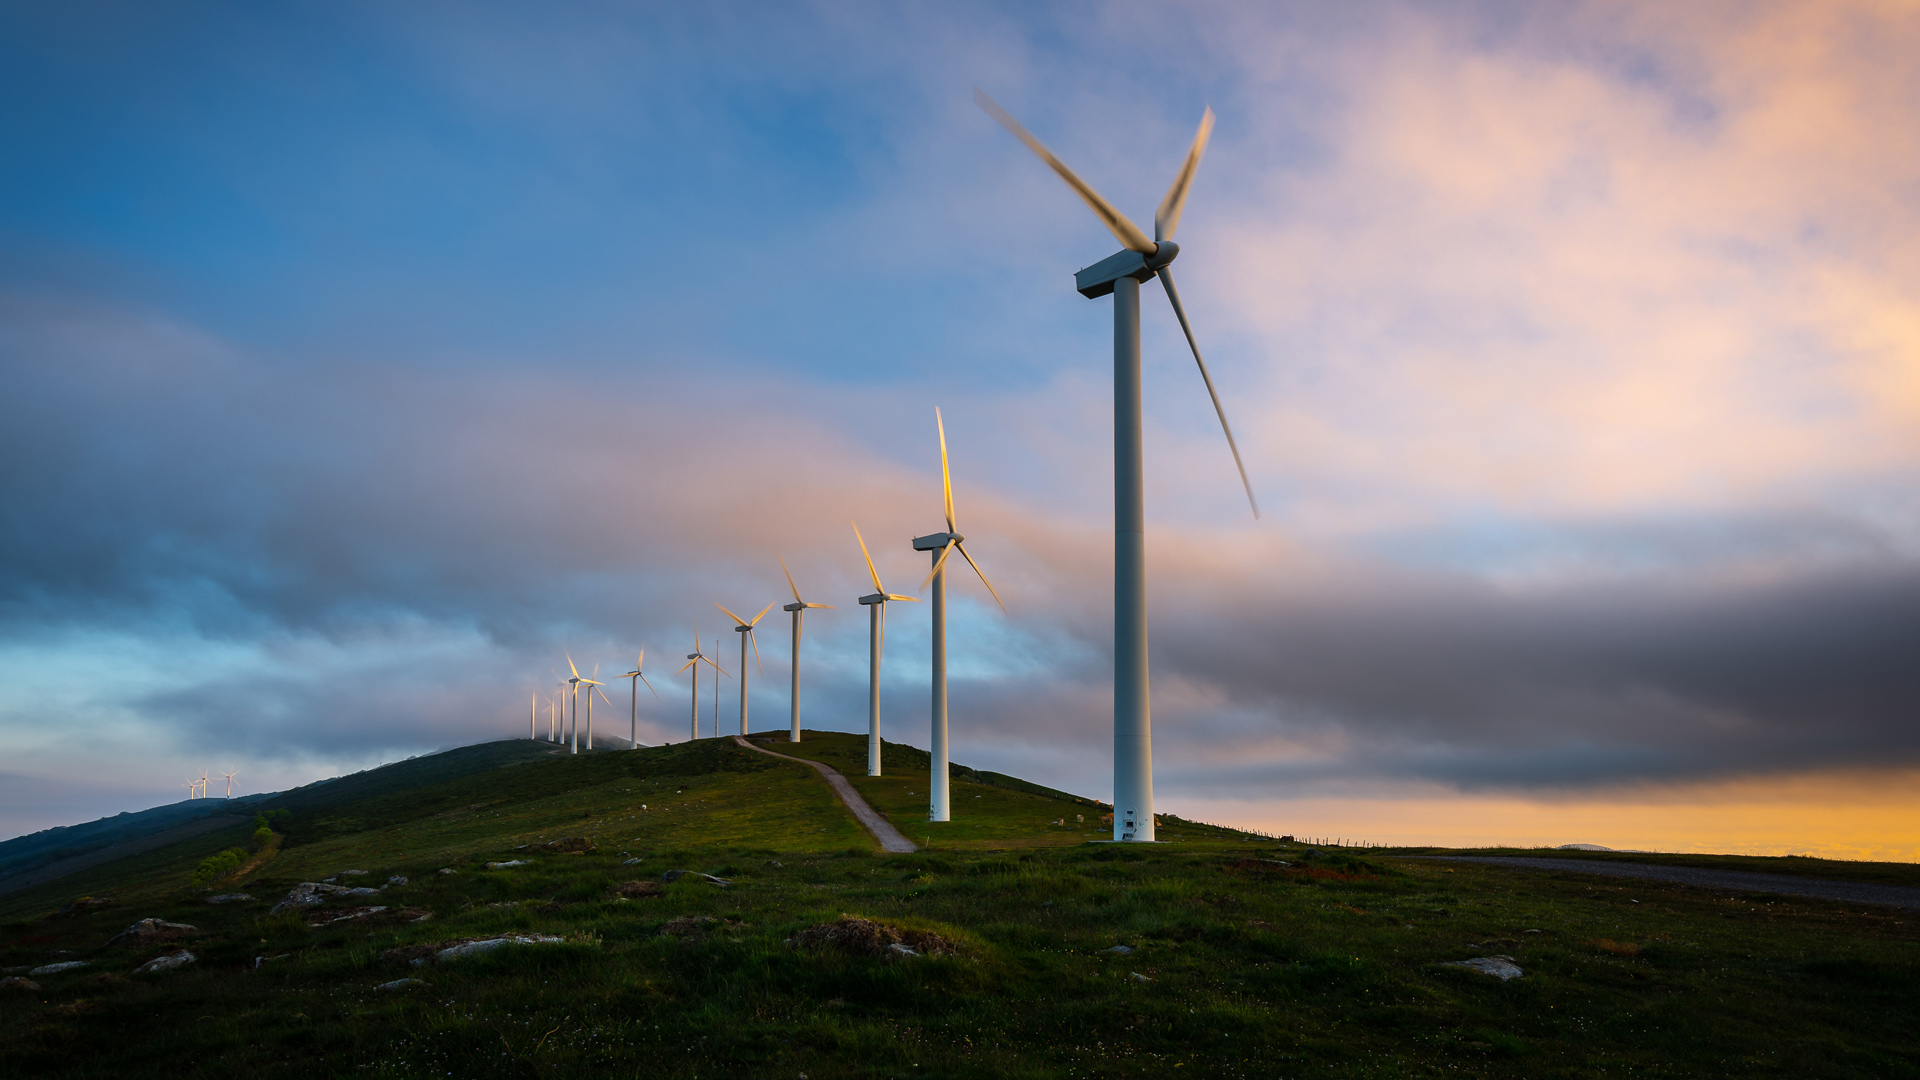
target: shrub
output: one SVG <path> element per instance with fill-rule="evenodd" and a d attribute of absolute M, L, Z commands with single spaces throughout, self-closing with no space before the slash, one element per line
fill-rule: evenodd
<path fill-rule="evenodd" d="M 200 863 L 193 874 L 194 885 L 204 885 L 226 875 L 239 868 L 246 860 L 248 852 L 239 848 L 230 848 L 207 858 Z"/>

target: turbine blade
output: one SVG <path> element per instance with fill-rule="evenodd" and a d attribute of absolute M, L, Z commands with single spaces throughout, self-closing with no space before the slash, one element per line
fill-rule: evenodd
<path fill-rule="evenodd" d="M 981 569 L 965 550 L 963 544 L 956 543 L 956 547 L 969 564 L 976 572 L 995 600 L 1004 614 L 1007 613 L 1004 604 L 1000 599 Z"/>
<path fill-rule="evenodd" d="M 954 541 L 949 540 L 934 563 L 926 579 L 921 583 L 919 591 L 924 591 L 941 569 L 956 545 Z"/>
<path fill-rule="evenodd" d="M 889 594 L 885 597 L 889 601 L 921 602 L 921 598 L 914 596 L 893 594 Z"/>
<path fill-rule="evenodd" d="M 645 675 L 640 675 L 639 677 L 644 684 L 648 685 L 651 692 L 658 700 L 659 696 L 656 689 L 651 686 L 650 681 L 646 680 Z"/>
<path fill-rule="evenodd" d="M 603 691 L 597 689 L 593 692 L 599 694 L 602 700 L 607 702 L 611 707 L 611 702 L 606 696 Z M 595 684 L 596 687 L 601 684 Z"/>
<path fill-rule="evenodd" d="M 775 606 L 775 602 L 771 602 L 763 608 L 761 612 L 754 617 L 755 618 L 746 624 L 751 627 L 755 625 Z"/>
<path fill-rule="evenodd" d="M 578 678 L 578 673 L 577 668 L 568 653 L 567 658 L 572 675 Z"/>
<path fill-rule="evenodd" d="M 731 678 L 731 674 L 715 661 L 710 658 L 702 657 L 706 661 L 722 675 Z"/>
<path fill-rule="evenodd" d="M 636 659 L 636 663 L 635 668 L 637 673 L 643 666 L 645 649 L 644 644 L 640 649 Z"/>
<path fill-rule="evenodd" d="M 805 603 L 798 591 L 790 572 L 784 563 L 784 559 L 776 551 L 776 557 L 782 567 L 783 571 L 789 583 L 790 589 L 796 603 Z"/>
<path fill-rule="evenodd" d="M 728 609 L 716 602 L 714 606 L 733 619 L 736 625 L 742 625 L 747 624 L 745 620 L 736 615 Z"/>
<path fill-rule="evenodd" d="M 752 630 L 748 630 L 746 635 L 751 645 L 754 656 L 757 669 L 761 675 L 764 675 L 764 670 L 757 647 L 757 636 Z"/>
<path fill-rule="evenodd" d="M 1070 186 L 1127 249 L 1147 255 L 1155 254 L 1156 246 L 1142 231 L 1075 174 L 1017 121 L 976 86 L 974 96 L 977 104 L 1020 140 Z"/>
<path fill-rule="evenodd" d="M 1174 282 L 1164 266 L 1159 275 L 1188 342 L 1221 424 L 1245 490 L 1255 520 L 1260 519 L 1260 511 L 1224 410 L 1199 350 Z"/>
<path fill-rule="evenodd" d="M 936 422 L 939 433 L 945 515 L 949 532 L 957 532 L 951 487 L 947 447 L 944 432 L 944 425 L 940 410 L 936 406 Z"/>
<path fill-rule="evenodd" d="M 856 538 L 860 545 L 876 592 L 885 592 L 874 566 L 870 554 L 858 529 L 857 523 L 851 523 L 856 534 Z"/>
<path fill-rule="evenodd" d="M 835 609 L 836 605 L 814 602 L 804 602 L 806 607 L 810 609 Z"/>
<path fill-rule="evenodd" d="M 1181 168 L 1156 212 L 1155 219 L 1155 241 L 1172 240 L 1178 225 L 1194 174 L 1207 146 L 1214 124 L 1214 115 L 1209 107 L 1204 112 L 1199 127 Z"/>

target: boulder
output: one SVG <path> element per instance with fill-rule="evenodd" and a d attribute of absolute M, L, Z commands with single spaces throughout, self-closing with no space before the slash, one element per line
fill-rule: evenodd
<path fill-rule="evenodd" d="M 41 989 L 40 985 L 27 978 L 16 976 L 0 977 L 0 991 L 17 991 L 36 992 Z"/>
<path fill-rule="evenodd" d="M 244 893 L 230 893 L 209 897 L 205 902 L 216 905 L 237 902 L 251 901 L 255 899 L 251 895 Z"/>
<path fill-rule="evenodd" d="M 173 970 L 195 962 L 198 958 L 190 951 L 182 950 L 175 953 L 154 958 L 135 970 L 135 974 L 151 974 Z"/>
<path fill-rule="evenodd" d="M 540 935 L 512 936 L 468 942 L 441 949 L 435 956 L 440 963 L 489 952 L 508 946 L 562 943 L 564 939 L 558 936 Z"/>
<path fill-rule="evenodd" d="M 1514 962 L 1512 957 L 1504 955 L 1493 955 L 1454 962 L 1447 962 L 1441 966 L 1457 966 L 1473 970 L 1505 981 L 1523 976 L 1523 970 Z"/>
<path fill-rule="evenodd" d="M 457 870 L 450 868 L 442 868 L 435 872 L 440 876 L 457 875 Z"/>
<path fill-rule="evenodd" d="M 403 886 L 407 885 L 409 880 L 406 876 L 398 875 L 394 875 L 389 878 L 387 884 L 391 886 Z"/>
<path fill-rule="evenodd" d="M 566 837 L 540 845 L 543 850 L 566 854 L 583 854 L 595 850 L 595 845 L 590 839 L 583 837 Z"/>
<path fill-rule="evenodd" d="M 1119 944 L 1104 950 L 1104 952 L 1122 955 L 1129 955 L 1135 951 L 1133 948 L 1124 944 Z"/>
<path fill-rule="evenodd" d="M 173 940 L 198 932 L 196 927 L 189 924 L 168 922 L 157 918 L 147 918 L 138 921 L 107 942 L 109 947 L 121 944 L 142 945 L 160 941 Z"/>
<path fill-rule="evenodd" d="M 486 869 L 493 870 L 527 865 L 531 864 L 526 860 L 509 860 L 486 863 Z"/>
<path fill-rule="evenodd" d="M 32 976 L 43 976 L 61 973 L 89 967 L 91 962 L 85 961 L 65 961 L 46 965 L 31 969 L 28 974 Z"/>
<path fill-rule="evenodd" d="M 67 916 L 79 914 L 113 904 L 115 901 L 109 897 L 82 896 L 58 909 L 55 914 L 59 916 Z"/>
<path fill-rule="evenodd" d="M 668 870 L 663 875 L 664 882 L 671 883 L 682 877 L 691 876 L 722 887 L 728 886 L 733 882 L 708 874 L 682 870 Z"/>
<path fill-rule="evenodd" d="M 281 901 L 269 913 L 277 913 L 284 909 L 319 906 L 331 897 L 368 897 L 380 895 L 378 889 L 367 887 L 348 887 L 320 882 L 306 882 L 298 885 Z"/>
<path fill-rule="evenodd" d="M 384 991 L 395 991 L 417 986 L 424 987 L 430 985 L 423 980 L 412 978 L 403 978 L 377 985 L 376 989 Z"/>

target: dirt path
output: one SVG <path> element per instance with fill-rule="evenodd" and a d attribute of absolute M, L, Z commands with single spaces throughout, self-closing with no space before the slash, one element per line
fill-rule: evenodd
<path fill-rule="evenodd" d="M 1808 878 L 1743 871 L 1592 860 L 1545 858 L 1521 856 L 1398 856 L 1433 861 L 1461 862 L 1528 870 L 1547 870 L 1655 880 L 1714 889 L 1768 893 L 1920 909 L 1920 888 Z"/>
<path fill-rule="evenodd" d="M 853 788 L 844 776 L 831 767 L 817 761 L 780 754 L 750 742 L 745 738 L 737 735 L 732 737 L 739 746 L 761 753 L 810 766 L 823 776 L 840 800 L 875 838 L 888 853 L 911 853 L 917 851 L 917 847 L 871 807 Z"/>

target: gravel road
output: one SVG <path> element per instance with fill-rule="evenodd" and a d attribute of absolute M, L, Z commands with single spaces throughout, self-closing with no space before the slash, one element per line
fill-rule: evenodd
<path fill-rule="evenodd" d="M 1527 870 L 1547 870 L 1655 880 L 1712 889 L 1767 893 L 1920 909 L 1920 888 L 1806 878 L 1753 872 L 1608 861 L 1510 856 L 1398 856 L 1429 861 L 1460 862 Z"/>

